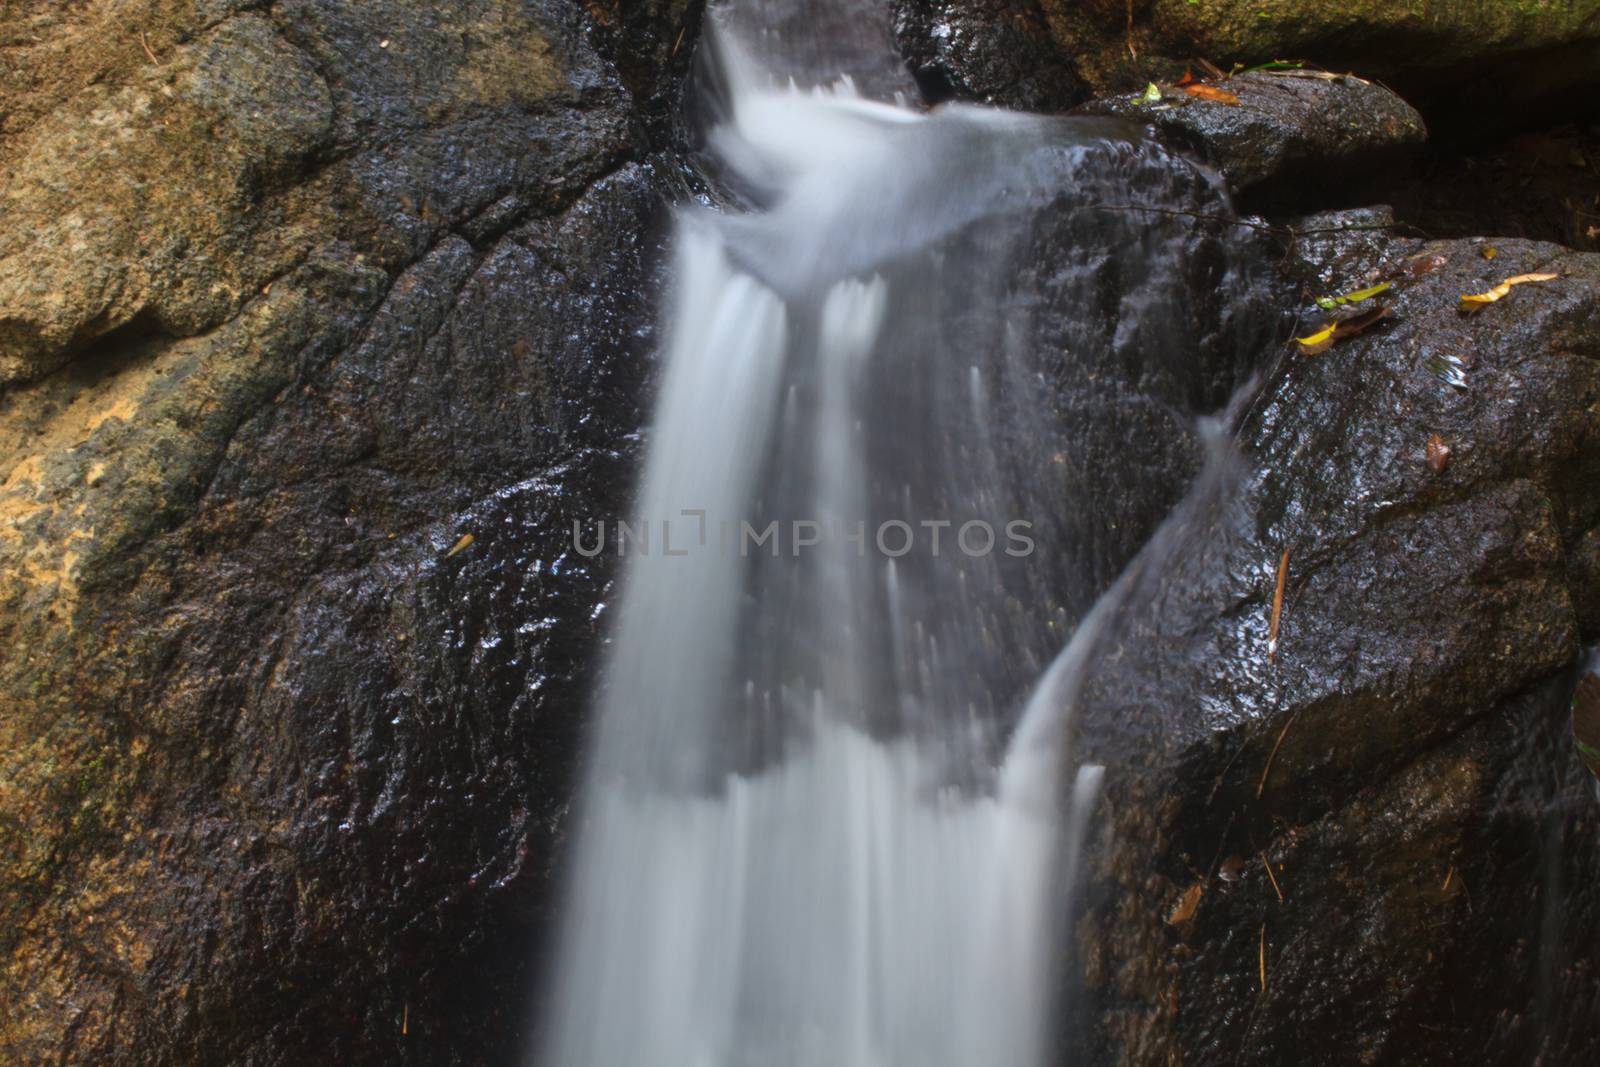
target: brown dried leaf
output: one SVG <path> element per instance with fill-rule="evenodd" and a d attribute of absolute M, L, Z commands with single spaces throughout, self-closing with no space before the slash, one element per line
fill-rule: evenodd
<path fill-rule="evenodd" d="M 1438 433 L 1432 433 L 1429 438 L 1426 445 L 1426 461 L 1429 468 L 1433 473 L 1438 474 L 1442 473 L 1448 465 L 1451 454 L 1451 448 Z"/>
<path fill-rule="evenodd" d="M 1236 106 L 1241 104 L 1240 98 L 1234 93 L 1201 83 L 1196 83 L 1184 86 L 1185 92 L 1191 96 L 1227 105 Z"/>
<path fill-rule="evenodd" d="M 1295 339 L 1303 355 L 1313 355 L 1325 351 L 1341 339 L 1361 333 L 1388 315 L 1389 309 L 1387 305 L 1376 305 L 1363 312 L 1334 322 L 1313 334 Z"/>
<path fill-rule="evenodd" d="M 1176 926 L 1191 920 L 1195 914 L 1199 903 L 1204 891 L 1204 882 L 1196 882 L 1186 891 L 1172 910 L 1166 920 L 1167 924 Z"/>
<path fill-rule="evenodd" d="M 1413 277 L 1422 277 L 1444 266 L 1448 261 L 1448 257 L 1442 254 L 1434 253 L 1415 256 L 1407 262 L 1407 272 Z"/>

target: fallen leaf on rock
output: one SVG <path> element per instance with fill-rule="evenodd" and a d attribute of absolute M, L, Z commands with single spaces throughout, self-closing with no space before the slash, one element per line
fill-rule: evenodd
<path fill-rule="evenodd" d="M 1195 83 L 1184 87 L 1187 94 L 1199 98 L 1227 105 L 1237 106 L 1241 104 L 1240 98 L 1231 92 L 1200 83 Z"/>
<path fill-rule="evenodd" d="M 1432 433 L 1429 438 L 1426 447 L 1426 461 L 1429 468 L 1435 474 L 1442 473 L 1447 467 L 1451 454 L 1451 448 L 1438 433 Z"/>
<path fill-rule="evenodd" d="M 1498 249 L 1494 246 L 1484 246 L 1481 250 L 1481 255 L 1484 260 L 1492 260 L 1498 256 Z"/>
<path fill-rule="evenodd" d="M 474 543 L 475 538 L 471 533 L 467 533 L 460 538 L 446 554 L 445 558 L 450 558 L 469 547 Z"/>
<path fill-rule="evenodd" d="M 1332 323 L 1323 329 L 1304 337 L 1294 338 L 1303 355 L 1313 355 L 1326 351 L 1337 341 L 1363 332 L 1385 317 L 1389 311 L 1387 306 L 1379 305 L 1360 313 Z"/>
<path fill-rule="evenodd" d="M 1194 916 L 1204 890 L 1204 884 L 1196 881 L 1183 895 L 1170 913 L 1166 920 L 1169 925 L 1179 925 L 1190 920 Z"/>
<path fill-rule="evenodd" d="M 1448 261 L 1448 257 L 1442 254 L 1434 253 L 1415 256 L 1407 262 L 1406 271 L 1413 277 L 1422 277 L 1444 266 Z"/>
<path fill-rule="evenodd" d="M 1361 302 L 1391 289 L 1391 282 L 1383 282 L 1375 286 L 1333 297 L 1321 297 L 1316 299 L 1315 303 L 1326 310 L 1334 310 L 1336 307 Z"/>
<path fill-rule="evenodd" d="M 1294 71 L 1306 73 L 1303 69 L 1305 65 L 1304 61 L 1298 60 L 1273 60 L 1256 66 L 1244 68 L 1236 68 L 1236 73 L 1242 74 L 1257 73 L 1279 73 L 1287 71 Z"/>
<path fill-rule="evenodd" d="M 1145 103 L 1152 103 L 1159 102 L 1162 98 L 1162 94 L 1160 89 L 1155 82 L 1150 82 L 1141 97 L 1141 101 Z"/>
<path fill-rule="evenodd" d="M 1559 278 L 1558 273 L 1530 273 L 1511 277 L 1486 292 L 1460 296 L 1460 309 L 1467 312 L 1474 312 L 1505 297 L 1514 286 L 1527 283 L 1549 281 Z"/>
<path fill-rule="evenodd" d="M 1201 80 L 1194 76 L 1192 69 L 1186 67 L 1185 71 L 1182 77 L 1175 83 L 1177 87 L 1185 87 L 1191 84 L 1194 84 Z"/>

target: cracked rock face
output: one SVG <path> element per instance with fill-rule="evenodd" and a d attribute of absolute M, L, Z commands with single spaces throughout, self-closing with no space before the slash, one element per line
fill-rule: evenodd
<path fill-rule="evenodd" d="M 568 549 L 571 522 L 616 514 L 628 489 L 649 355 L 660 203 L 680 172 L 663 148 L 697 28 L 693 1 L 148 0 L 76 4 L 0 3 L 0 1003 L 0 1061 L 87 1064 L 514 1063 L 525 1044 L 533 962 L 580 745 L 583 702 L 613 574 Z M 1569 739 L 1564 669 L 1579 644 L 1600 640 L 1600 270 L 1596 258 L 1522 241 L 1424 243 L 1392 237 L 1382 208 L 1298 220 L 1285 283 L 1308 297 L 1358 289 L 1397 267 L 1408 273 L 1389 320 L 1315 358 L 1285 353 L 1240 422 L 1241 450 L 1181 512 L 1199 533 L 1179 560 L 1151 548 L 1127 618 L 1104 637 L 1084 702 L 1080 752 L 1112 766 L 1078 939 L 1079 1015 L 1063 1020 L 1064 1042 L 1088 1063 L 1591 1063 L 1600 983 L 1584 949 L 1600 937 L 1596 805 Z M 894 30 L 923 91 L 1055 109 L 1074 103 L 1126 47 L 1124 3 L 896 3 Z M 1322 167 L 1286 118 L 1191 102 L 1176 111 L 1223 165 L 1229 144 L 1279 152 L 1230 176 Z M 1466 318 L 1455 299 L 1530 269 L 1562 274 Z M 1188 15 L 1174 2 L 1135 5 L 1135 43 Z M 1189 471 L 1186 433 L 1160 412 L 1149 432 L 1181 438 L 1183 463 L 1150 465 L 1170 493 Z M 1287 90 L 1332 114 L 1369 104 L 1310 83 Z M 1140 512 L 1105 550 L 1111 574 L 1156 517 Z M 1567 25 L 1529 37 L 1534 57 L 1583 39 Z M 1279 634 L 1267 653 L 1278 562 L 1289 552 Z M 1371 117 L 1409 144 L 1412 113 L 1378 108 Z M 1037 265 L 1044 274 L 1078 265 L 1045 235 Z M 1351 160 L 1388 143 L 1350 131 Z M 1213 407 L 1231 366 L 1190 402 Z M 1198 886 L 1191 915 L 1166 922 Z"/>
<path fill-rule="evenodd" d="M 1600 812 L 1570 737 L 1571 663 L 1600 630 L 1592 545 L 1600 525 L 1600 258 L 1545 244 L 1504 239 L 1490 260 L 1481 241 L 1424 242 L 1384 236 L 1382 210 L 1300 219 L 1290 262 L 1308 298 L 1399 276 L 1389 319 L 1315 357 L 1285 350 L 1243 420 L 1232 470 L 1180 516 L 1192 541 L 1180 557 L 1153 548 L 1130 615 L 1102 639 L 1083 704 L 1082 755 L 1111 765 L 1087 912 L 1078 929 L 1084 995 L 1068 1037 L 1092 1063 L 1312 1063 L 1589 1062 L 1600 979 L 1587 955 L 1600 933 L 1593 883 Z M 1458 298 L 1528 270 L 1560 274 L 1470 316 L 1458 310 Z M 1270 633 L 1280 563 L 1285 576 L 1278 634 Z M 1465 381 L 1446 382 L 1440 356 L 1457 357 Z"/>
<path fill-rule="evenodd" d="M 690 4 L 630 7 L 480 0 L 461 3 L 10 3 L 0 35 L 0 687 L 0 1060 L 19 1063 L 509 1062 L 521 1045 L 530 955 L 545 917 L 550 856 L 574 770 L 587 668 L 611 574 L 603 561 L 572 560 L 565 536 L 574 519 L 614 513 L 627 490 L 649 334 L 663 171 L 638 110 L 669 91 L 673 41 L 692 31 Z"/>

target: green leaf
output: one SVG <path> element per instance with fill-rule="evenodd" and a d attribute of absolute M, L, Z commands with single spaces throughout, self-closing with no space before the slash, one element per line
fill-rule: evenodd
<path fill-rule="evenodd" d="M 1274 60 L 1259 65 L 1238 69 L 1236 73 L 1245 73 L 1268 72 L 1288 70 L 1298 70 L 1303 69 L 1305 65 L 1304 61 L 1298 60 Z"/>
<path fill-rule="evenodd" d="M 1162 98 L 1162 94 L 1160 89 L 1155 82 L 1149 82 L 1140 100 L 1145 103 L 1153 103 L 1160 102 Z"/>
<path fill-rule="evenodd" d="M 1334 310 L 1336 307 L 1361 302 L 1386 291 L 1391 288 L 1391 283 L 1385 282 L 1369 288 L 1333 297 L 1323 297 L 1315 299 L 1316 304 L 1326 310 Z"/>

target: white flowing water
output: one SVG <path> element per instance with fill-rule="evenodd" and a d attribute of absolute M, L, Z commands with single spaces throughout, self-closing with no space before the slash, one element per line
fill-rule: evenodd
<path fill-rule="evenodd" d="M 720 51 L 726 101 L 709 150 L 753 206 L 745 212 L 683 211 L 678 221 L 663 378 L 640 491 L 613 642 L 608 653 L 560 940 L 554 959 L 537 1063 L 556 1067 L 1044 1067 L 1075 860 L 1099 780 L 1098 768 L 1070 769 L 1066 715 L 1090 632 L 1046 668 L 1066 637 L 1065 616 L 1025 597 L 1049 577 L 1047 527 L 1021 511 L 1037 499 L 1005 441 L 1048 440 L 1049 404 L 1005 275 L 1027 233 L 1027 212 L 1059 195 L 1076 159 L 1106 133 L 1096 126 L 949 105 L 929 113 L 857 97 L 848 81 L 819 89 L 775 83 L 725 38 Z"/>

